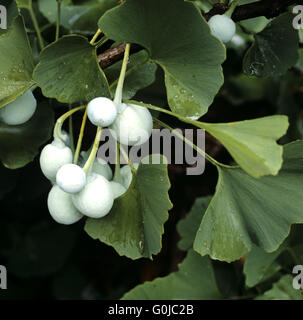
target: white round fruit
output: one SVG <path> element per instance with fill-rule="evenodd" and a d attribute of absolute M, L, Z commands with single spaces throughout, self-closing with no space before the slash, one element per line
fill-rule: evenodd
<path fill-rule="evenodd" d="M 90 101 L 87 108 L 87 115 L 89 119 L 94 125 L 102 127 L 107 127 L 111 125 L 115 120 L 117 116 L 117 108 L 113 101 L 107 98 L 103 97 L 99 97 Z"/>
<path fill-rule="evenodd" d="M 131 146 L 136 145 L 140 145 L 146 142 L 149 138 L 151 136 L 153 125 L 152 117 L 148 109 L 144 107 L 132 104 L 122 104 L 123 107 L 117 117 L 114 123 L 110 127 L 113 131 L 114 138 L 115 138 L 122 144 Z"/>
<path fill-rule="evenodd" d="M 28 121 L 32 117 L 36 110 L 37 106 L 37 102 L 31 90 L 28 90 L 22 95 L 14 101 L 8 104 L 4 107 L 0 109 L 0 115 L 1 121 L 9 125 L 20 125 Z"/>
<path fill-rule="evenodd" d="M 78 210 L 83 214 L 89 217 L 94 218 L 100 218 L 106 216 L 110 211 L 112 207 L 114 202 L 114 198 L 113 194 L 112 189 L 108 180 L 102 176 L 94 173 L 88 177 L 86 186 L 82 189 L 79 193 L 72 195 L 72 199 L 73 203 Z"/>
<path fill-rule="evenodd" d="M 113 181 L 111 181 L 110 184 L 114 198 L 115 199 L 119 197 L 125 193 L 126 192 L 126 188 L 121 184 L 117 182 Z"/>
<path fill-rule="evenodd" d="M 83 216 L 75 207 L 72 202 L 71 195 L 63 191 L 55 184 L 49 193 L 47 203 L 49 211 L 53 219 L 57 222 L 61 224 L 69 225 L 74 223 L 80 220 Z"/>
<path fill-rule="evenodd" d="M 64 191 L 68 193 L 73 194 L 80 192 L 85 186 L 86 182 L 86 174 L 84 170 L 79 166 L 74 164 L 65 164 L 59 169 L 56 175 L 56 182 L 59 187 Z"/>
<path fill-rule="evenodd" d="M 73 159 L 73 155 L 71 149 L 65 145 L 62 141 L 58 140 L 54 140 L 51 144 L 46 145 L 43 149 L 40 155 L 40 163 L 41 169 L 43 173 L 47 178 L 53 182 L 55 182 L 57 172 L 60 168 L 62 166 L 69 163 L 72 163 Z"/>
<path fill-rule="evenodd" d="M 225 15 L 213 15 L 208 22 L 209 25 L 213 35 L 220 39 L 222 42 L 226 43 L 230 41 L 233 37 L 235 34 L 236 30 L 236 26 L 233 20 Z"/>

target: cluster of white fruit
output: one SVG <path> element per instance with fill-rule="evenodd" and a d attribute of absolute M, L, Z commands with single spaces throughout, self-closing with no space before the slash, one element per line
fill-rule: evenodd
<path fill-rule="evenodd" d="M 61 139 L 55 138 L 53 142 L 45 146 L 42 151 L 40 157 L 40 163 L 42 171 L 47 178 L 53 183 L 53 187 L 50 192 L 48 198 L 48 206 L 50 214 L 58 223 L 65 224 L 71 224 L 77 222 L 84 216 L 95 218 L 101 218 L 107 215 L 110 211 L 113 205 L 115 199 L 125 193 L 131 183 L 132 177 L 132 172 L 128 165 L 123 167 L 120 171 L 119 181 L 111 181 L 113 177 L 112 171 L 109 165 L 103 160 L 95 158 L 89 170 L 85 171 L 83 165 L 89 157 L 87 153 L 82 152 L 79 165 L 73 164 L 73 155 L 72 151 Z M 118 141 L 124 144 L 131 145 L 144 143 L 150 137 L 152 130 L 152 118 L 150 113 L 146 108 L 135 105 L 122 104 L 118 108 L 113 101 L 104 97 L 100 97 L 92 100 L 87 107 L 87 114 L 90 121 L 95 125 L 99 127 L 109 127 Z"/>
<path fill-rule="evenodd" d="M 118 106 L 111 100 L 107 98 L 101 97 L 93 99 L 88 105 L 87 110 L 88 117 L 94 125 L 102 127 L 109 127 L 112 131 L 113 136 L 121 143 L 130 146 L 142 144 L 148 140 L 151 134 L 153 124 L 151 115 L 148 109 L 134 104 L 127 104 L 123 103 Z"/>
<path fill-rule="evenodd" d="M 19 125 L 23 124 L 32 118 L 36 110 L 37 106 L 37 102 L 31 90 L 27 90 L 27 91 L 14 101 L 8 104 L 0 109 L 0 121 L 8 125 Z"/>

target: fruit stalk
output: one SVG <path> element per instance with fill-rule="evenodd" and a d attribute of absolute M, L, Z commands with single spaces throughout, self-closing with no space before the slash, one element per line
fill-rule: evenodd
<path fill-rule="evenodd" d="M 65 139 L 63 135 L 62 134 L 62 128 L 64 121 L 68 118 L 74 113 L 85 108 L 85 106 L 80 106 L 69 111 L 64 114 L 59 118 L 57 120 L 54 130 L 53 134 L 54 140 L 60 140 L 64 141 Z"/>
<path fill-rule="evenodd" d="M 90 155 L 83 168 L 86 173 L 88 173 L 96 157 L 97 152 L 99 145 L 102 133 L 102 129 L 101 127 L 97 127 L 97 131 L 93 146 Z"/>
<path fill-rule="evenodd" d="M 129 42 L 126 46 L 121 70 L 118 83 L 116 90 L 114 101 L 114 102 L 118 108 L 118 110 L 119 110 L 122 100 L 122 98 L 123 86 L 128 62 L 130 49 L 130 45 Z"/>

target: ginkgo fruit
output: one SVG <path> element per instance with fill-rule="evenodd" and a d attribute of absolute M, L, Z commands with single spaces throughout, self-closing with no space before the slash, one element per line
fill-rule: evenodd
<path fill-rule="evenodd" d="M 233 37 L 235 34 L 236 30 L 236 26 L 233 20 L 229 17 L 225 15 L 215 15 L 209 19 L 208 23 L 210 27 L 212 34 L 225 43 L 229 42 Z"/>
<path fill-rule="evenodd" d="M 84 170 L 79 166 L 74 164 L 65 164 L 59 169 L 56 175 L 56 182 L 59 187 L 64 191 L 72 194 L 80 192 L 84 187 L 86 183 L 86 174 Z"/>
<path fill-rule="evenodd" d="M 73 155 L 71 149 L 67 146 L 66 146 L 64 142 L 59 140 L 55 140 L 50 144 L 46 145 L 43 149 L 40 155 L 40 166 L 43 173 L 50 181 L 55 182 L 56 178 L 57 171 L 65 164 L 72 163 L 73 159 Z"/>
<path fill-rule="evenodd" d="M 62 190 L 56 185 L 54 185 L 49 193 L 47 201 L 48 208 L 51 215 L 53 219 L 57 222 L 61 224 L 69 225 L 74 223 L 80 220 L 83 216 L 75 207 L 72 202 L 71 195 L 67 193 Z"/>
<path fill-rule="evenodd" d="M 131 146 L 136 145 L 140 145 L 147 141 L 151 135 L 153 126 L 152 116 L 147 108 L 133 104 L 121 104 L 121 110 L 117 117 L 115 121 L 110 127 L 113 131 L 114 137 L 122 144 Z"/>
<path fill-rule="evenodd" d="M 109 181 L 104 177 L 97 174 L 93 173 L 88 177 L 86 186 L 78 193 L 72 195 L 72 200 L 74 205 L 80 212 L 86 216 L 93 218 L 100 218 L 106 216 L 110 211 L 113 205 L 114 201 L 114 196 Z"/>
<path fill-rule="evenodd" d="M 37 102 L 31 90 L 27 90 L 27 91 L 14 101 L 8 104 L 0 109 L 0 120 L 6 124 L 11 125 L 20 125 L 26 122 L 31 119 L 35 112 L 37 107 Z"/>
<path fill-rule="evenodd" d="M 90 101 L 87 108 L 87 115 L 89 119 L 94 125 L 102 127 L 107 127 L 111 125 L 115 120 L 117 116 L 117 108 L 113 101 L 107 98 L 103 97 L 99 97 Z"/>

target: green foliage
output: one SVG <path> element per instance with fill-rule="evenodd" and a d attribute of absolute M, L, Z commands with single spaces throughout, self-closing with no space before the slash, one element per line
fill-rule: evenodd
<path fill-rule="evenodd" d="M 240 22 L 240 25 L 246 30 L 252 33 L 256 33 L 260 32 L 265 28 L 269 21 L 269 20 L 262 16 L 263 17 L 258 17 L 250 19 L 246 19 Z M 241 5 L 255 2 L 255 0 L 237 0 L 238 4 Z M 261 0 L 257 0 L 259 1 Z"/>
<path fill-rule="evenodd" d="M 201 127 L 205 128 L 210 133 L 219 140 L 227 149 L 242 168 L 244 170 L 252 176 L 257 178 L 261 176 L 271 174 L 276 175 L 280 169 L 282 164 L 282 146 L 277 145 L 276 140 L 283 136 L 286 132 L 288 127 L 288 121 L 286 116 L 273 116 L 252 120 L 248 120 L 239 122 L 219 124 L 203 124 Z"/>
<path fill-rule="evenodd" d="M 125 84 L 123 88 L 123 99 L 129 99 L 133 98 L 138 91 L 149 86 L 154 83 L 156 77 L 157 65 L 149 60 L 148 53 L 145 51 L 140 51 L 130 57 L 128 65 L 128 70 L 125 79 Z M 121 68 L 123 62 L 117 62 L 105 70 L 106 76 L 110 84 L 110 89 L 112 97 L 114 97 Z"/>
<path fill-rule="evenodd" d="M 167 172 L 167 168 L 165 164 L 140 164 L 137 172 L 133 177 L 132 183 L 127 192 L 115 201 L 114 206 L 109 215 L 104 218 L 98 219 L 88 219 L 86 223 L 85 230 L 92 238 L 97 239 L 109 245 L 113 246 L 120 255 L 125 255 L 130 258 L 135 259 L 143 257 L 152 258 L 152 254 L 157 254 L 161 249 L 161 240 L 164 230 L 163 225 L 168 218 L 168 211 L 172 206 L 168 196 L 168 191 L 170 187 Z"/>
<path fill-rule="evenodd" d="M 261 296 L 255 299 L 258 300 L 303 300 L 303 296 L 301 291 L 299 290 L 295 290 L 292 285 L 293 277 L 290 275 L 285 275 L 276 283 L 274 283 L 273 288 L 267 291 Z"/>
<path fill-rule="evenodd" d="M 252 287 L 256 285 L 262 281 L 262 280 L 266 280 L 266 276 L 271 275 L 276 272 L 280 269 L 280 267 L 276 260 L 283 250 L 285 246 L 282 246 L 277 250 L 272 253 L 267 253 L 262 249 L 256 246 L 253 246 L 247 257 L 245 261 L 244 268 L 243 270 L 246 276 L 246 284 L 248 287 Z"/>
<path fill-rule="evenodd" d="M 32 75 L 34 64 L 31 50 L 25 30 L 22 17 L 18 17 L 14 21 L 10 29 L 5 34 L 0 36 L 0 54 L 1 58 L 0 63 L 0 85 L 1 89 L 0 94 L 0 107 L 1 107 L 16 99 L 29 88 L 35 84 L 32 79 Z"/>
<path fill-rule="evenodd" d="M 255 35 L 255 41 L 246 54 L 243 63 L 244 72 L 249 75 L 253 75 L 262 77 L 279 76 L 283 74 L 291 67 L 295 65 L 298 59 L 298 53 L 297 51 L 299 39 L 297 30 L 294 29 L 292 25 L 293 15 L 289 13 L 286 13 L 271 21 L 263 31 Z"/>
<path fill-rule="evenodd" d="M 55 98 L 59 101 L 65 103 L 72 103 L 82 101 L 88 102 L 94 98 L 100 96 L 109 97 L 109 90 L 106 78 L 97 61 L 96 50 L 88 41 L 85 37 L 79 36 L 71 35 L 63 37 L 59 41 L 47 46 L 40 56 L 40 62 L 37 66 L 34 73 L 34 79 L 42 89 L 43 93 L 46 97 Z"/>
<path fill-rule="evenodd" d="M 108 9 L 112 8 L 117 5 L 118 1 L 114 0 L 108 0 L 86 1 L 80 4 L 73 4 L 71 0 L 63 0 L 61 10 L 61 17 L 60 21 L 62 26 L 73 33 L 92 34 L 96 31 L 97 25 L 99 19 Z M 57 18 L 57 5 L 56 1 L 44 0 L 38 0 L 39 9 L 43 15 L 47 18 L 50 23 L 55 23 Z"/>
<path fill-rule="evenodd" d="M 221 65 L 225 58 L 225 51 L 223 45 L 211 35 L 209 27 L 196 8 L 191 4 L 182 0 L 174 0 L 174 6 L 168 1 L 157 0 L 153 1 L 143 0 L 128 0 L 122 5 L 107 12 L 99 22 L 99 26 L 107 36 L 119 42 L 130 42 L 140 44 L 148 50 L 151 59 L 162 67 L 165 73 L 165 81 L 167 90 L 168 102 L 172 110 L 181 115 L 197 119 L 206 112 L 223 82 Z M 120 27 L 123 20 L 123 28 Z"/>
<path fill-rule="evenodd" d="M 234 168 L 220 168 L 216 192 L 203 218 L 194 243 L 194 249 L 202 255 L 209 254 L 212 258 L 230 262 L 239 259 L 251 250 L 253 243 L 270 252 L 277 250 L 280 245 L 289 233 L 291 224 L 303 223 L 302 209 L 302 193 L 301 182 L 303 169 L 302 165 L 303 151 L 303 145 L 302 141 L 290 143 L 284 147 L 284 160 L 282 168 L 277 177 L 267 176 L 255 180 L 240 169 Z"/>
<path fill-rule="evenodd" d="M 202 257 L 190 249 L 188 255 L 179 267 L 179 271 L 172 273 L 167 277 L 159 278 L 151 282 L 148 282 L 135 288 L 126 294 L 122 299 L 133 300 L 189 300 L 220 299 L 222 296 L 217 287 L 213 269 L 212 268 L 210 261 L 207 257 Z"/>

